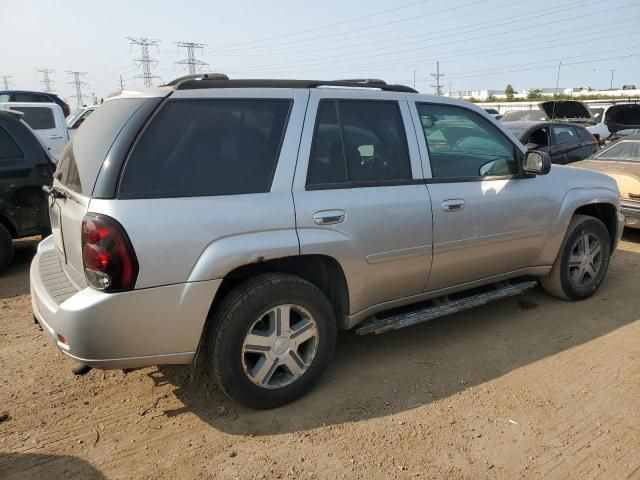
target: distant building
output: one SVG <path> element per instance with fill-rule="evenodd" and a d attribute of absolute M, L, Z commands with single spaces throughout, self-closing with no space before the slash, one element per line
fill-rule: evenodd
<path fill-rule="evenodd" d="M 555 93 L 572 96 L 610 96 L 614 97 L 619 96 L 640 97 L 640 89 L 596 90 L 587 86 L 575 88 L 526 88 L 514 93 L 513 99 L 527 99 L 529 94 L 536 89 L 541 97 L 553 97 Z M 445 92 L 444 96 L 469 100 L 472 98 L 484 102 L 492 98 L 499 100 L 506 100 L 506 95 L 503 90 L 475 90 L 461 91 Z"/>

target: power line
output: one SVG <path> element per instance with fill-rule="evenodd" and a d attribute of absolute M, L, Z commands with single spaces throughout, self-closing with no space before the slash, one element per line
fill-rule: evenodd
<path fill-rule="evenodd" d="M 136 78 L 142 78 L 144 82 L 144 86 L 149 87 L 153 86 L 153 79 L 159 79 L 160 77 L 151 74 L 151 67 L 155 68 L 158 64 L 157 60 L 150 57 L 149 48 L 151 46 L 158 48 L 158 44 L 160 40 L 155 39 L 139 38 L 127 37 L 133 45 L 139 46 L 141 50 L 141 56 L 139 59 L 135 59 L 134 62 L 138 67 L 142 67 L 142 74 L 135 77 Z"/>
<path fill-rule="evenodd" d="M 430 85 L 436 89 L 436 95 L 438 96 L 442 96 L 442 90 L 440 80 L 441 77 L 445 76 L 444 73 L 440 73 L 439 61 L 437 61 L 436 64 L 436 73 L 434 74 L 429 74 L 436 79 L 436 85 Z"/>
<path fill-rule="evenodd" d="M 37 73 L 38 72 L 43 74 L 43 80 L 39 81 L 45 86 L 45 92 L 48 93 L 53 93 L 52 88 L 51 88 L 53 83 L 56 83 L 51 79 L 50 74 L 51 74 L 55 72 L 56 71 L 52 69 L 48 69 L 44 68 L 46 69 L 37 69 Z"/>
<path fill-rule="evenodd" d="M 83 99 L 84 97 L 82 91 L 82 86 L 88 86 L 88 83 L 82 80 L 82 76 L 87 75 L 87 72 L 71 71 L 67 71 L 66 73 L 73 76 L 73 80 L 71 82 L 67 82 L 67 84 L 74 86 L 76 94 L 71 96 L 72 98 L 76 98 L 78 108 L 83 107 Z"/>
<path fill-rule="evenodd" d="M 196 72 L 196 70 L 201 70 L 203 66 L 209 65 L 207 63 L 200 60 L 195 57 L 195 50 L 198 49 L 202 52 L 204 47 L 206 46 L 205 44 L 189 42 L 175 42 L 178 47 L 179 51 L 181 47 L 186 48 L 187 52 L 187 58 L 174 63 L 187 67 L 189 75 L 194 75 Z"/>
<path fill-rule="evenodd" d="M 9 81 L 12 77 L 11 75 L 3 75 L 2 78 L 3 78 L 4 88 L 6 90 L 8 90 L 10 86 Z"/>

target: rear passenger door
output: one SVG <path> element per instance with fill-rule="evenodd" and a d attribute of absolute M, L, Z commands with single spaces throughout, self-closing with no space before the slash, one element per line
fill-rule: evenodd
<path fill-rule="evenodd" d="M 432 176 L 427 181 L 432 203 L 434 238 L 433 263 L 426 290 L 433 291 L 515 272 L 534 265 L 546 238 L 548 218 L 548 192 L 541 176 L 523 176 L 521 163 L 522 151 L 490 119 L 466 106 L 435 103 L 415 103 L 416 128 L 425 133 L 421 139 L 428 158 L 424 165 L 425 175 Z"/>
<path fill-rule="evenodd" d="M 555 146 L 554 147 L 554 154 L 552 157 L 553 163 L 566 164 L 581 160 L 581 140 L 576 130 L 571 125 L 554 124 L 552 128 Z"/>
<path fill-rule="evenodd" d="M 53 156 L 58 159 L 68 140 L 68 135 L 66 125 L 62 116 L 56 114 L 55 109 L 62 111 L 60 107 L 54 104 L 50 106 L 23 106 L 11 107 L 11 109 L 20 111 L 24 113 L 24 121 L 36 132 Z"/>
<path fill-rule="evenodd" d="M 293 190 L 298 235 L 302 254 L 326 255 L 337 260 L 343 268 L 349 288 L 350 313 L 354 314 L 376 304 L 421 293 L 431 264 L 432 235 L 431 226 L 431 205 L 422 175 L 417 142 L 405 97 L 400 93 L 376 93 L 377 99 L 371 100 L 371 93 L 355 90 L 317 89 L 311 91 L 298 158 Z"/>

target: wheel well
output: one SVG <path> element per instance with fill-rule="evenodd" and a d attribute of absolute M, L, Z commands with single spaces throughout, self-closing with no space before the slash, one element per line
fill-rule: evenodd
<path fill-rule="evenodd" d="M 293 257 L 288 257 L 260 262 L 241 266 L 233 270 L 226 275 L 215 296 L 212 306 L 213 309 L 232 290 L 242 282 L 254 276 L 265 273 L 286 273 L 298 276 L 311 283 L 323 292 L 333 306 L 337 320 L 342 318 L 349 313 L 349 300 L 348 289 L 344 273 L 339 263 L 332 257 L 321 255 L 302 255 Z"/>
<path fill-rule="evenodd" d="M 4 226 L 9 232 L 13 239 L 17 237 L 17 231 L 14 227 L 14 226 L 8 219 L 1 215 L 0 216 L 0 224 Z"/>
<path fill-rule="evenodd" d="M 614 243 L 617 233 L 617 228 L 616 207 L 610 204 L 601 203 L 599 204 L 591 204 L 580 207 L 573 214 L 581 214 L 597 218 L 602 221 L 608 230 L 611 241 L 611 248 L 614 249 Z"/>

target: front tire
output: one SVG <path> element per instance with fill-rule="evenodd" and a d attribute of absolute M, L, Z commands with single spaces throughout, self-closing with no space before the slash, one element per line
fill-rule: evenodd
<path fill-rule="evenodd" d="M 13 243 L 11 235 L 4 225 L 0 224 L 0 274 L 8 267 L 13 255 Z"/>
<path fill-rule="evenodd" d="M 296 276 L 276 273 L 259 275 L 239 285 L 224 298 L 209 320 L 207 330 L 207 367 L 213 374 L 217 382 L 228 396 L 239 403 L 254 409 L 269 409 L 292 402 L 307 393 L 319 379 L 331 360 L 335 346 L 337 332 L 335 314 L 325 295 L 314 285 Z"/>
<path fill-rule="evenodd" d="M 611 250 L 611 239 L 608 231 L 602 221 L 596 218 L 584 215 L 575 215 L 571 221 L 559 253 L 550 273 L 540 279 L 540 284 L 547 293 L 565 300 L 581 300 L 590 297 L 598 290 L 604 279 L 610 262 Z"/>

